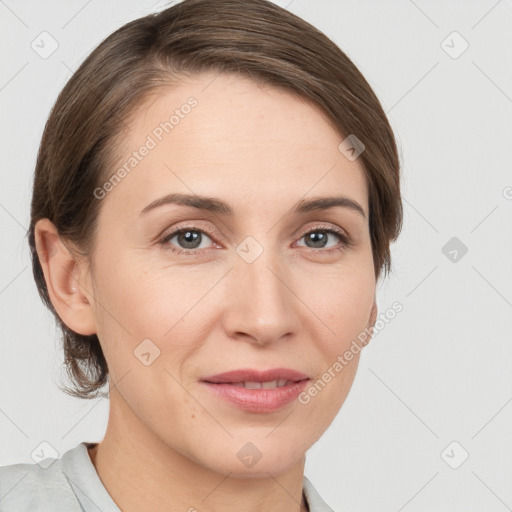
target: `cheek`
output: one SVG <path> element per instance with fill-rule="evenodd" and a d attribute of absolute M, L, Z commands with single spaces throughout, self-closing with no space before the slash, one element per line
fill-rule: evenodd
<path fill-rule="evenodd" d="M 168 313 L 176 310 L 179 305 L 179 284 L 150 268 L 137 258 L 130 259 L 125 257 L 116 261 L 111 261 L 110 265 L 104 264 L 101 270 L 96 277 L 99 300 L 105 311 L 103 316 L 107 323 L 117 323 L 117 327 L 121 329 L 125 327 L 133 336 L 148 336 L 150 332 L 141 332 L 146 328 L 152 330 L 151 334 L 160 335 L 166 330 L 164 325 L 156 325 L 155 319 L 160 318 L 162 323 L 167 323 L 169 328 L 173 319 Z M 136 332 L 132 332 L 135 328 Z"/>
<path fill-rule="evenodd" d="M 159 356 L 158 364 L 166 363 L 169 367 L 169 350 L 172 346 L 172 366 L 178 366 L 179 362 L 196 349 L 200 341 L 208 334 L 208 322 L 214 314 L 216 306 L 207 300 L 202 300 L 218 280 L 218 276 L 190 267 L 175 268 L 149 264 L 134 257 L 131 261 L 125 259 L 112 266 L 105 265 L 102 272 L 96 276 L 99 320 L 98 333 L 102 342 L 108 342 L 104 352 L 116 354 L 112 364 L 130 368 L 134 354 L 142 343 L 146 343 L 147 347 Z M 112 267 L 112 271 L 104 270 Z M 203 309 L 208 305 L 208 310 Z"/>
<path fill-rule="evenodd" d="M 328 355 L 331 359 L 344 352 L 353 340 L 364 331 L 368 324 L 375 293 L 375 281 L 372 267 L 358 269 L 350 268 L 341 271 L 321 272 L 308 276 L 307 284 L 303 284 L 297 294 L 311 310 L 319 330 L 317 338 L 325 355 Z"/>
<path fill-rule="evenodd" d="M 355 377 L 363 345 L 375 293 L 375 282 L 371 260 L 368 265 L 354 266 L 347 266 L 342 269 L 333 270 L 328 276 L 324 271 L 309 276 L 308 282 L 316 286 L 302 286 L 299 292 L 305 297 L 304 301 L 313 313 L 309 315 L 314 323 L 314 343 L 321 361 L 316 379 L 306 391 L 299 402 L 310 408 L 310 414 L 322 419 L 322 424 L 328 424 L 333 420 L 347 397 Z"/>

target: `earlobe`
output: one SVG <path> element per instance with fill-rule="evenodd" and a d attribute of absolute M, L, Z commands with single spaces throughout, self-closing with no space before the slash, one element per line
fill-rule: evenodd
<path fill-rule="evenodd" d="M 370 313 L 369 319 L 367 325 L 366 331 L 368 332 L 367 336 L 367 340 L 364 345 L 365 346 L 370 342 L 373 336 L 373 328 L 376 322 L 378 311 L 378 307 L 376 302 L 376 298 L 374 296 L 374 299 Z"/>
<path fill-rule="evenodd" d="M 377 317 L 378 311 L 378 307 L 376 302 L 376 298 L 374 296 L 374 299 L 372 307 L 370 314 L 368 325 L 371 328 L 373 328 L 375 324 Z"/>
<path fill-rule="evenodd" d="M 94 311 L 91 305 L 92 301 L 91 286 L 84 278 L 87 269 L 86 262 L 78 261 L 62 241 L 53 223 L 48 219 L 40 219 L 35 226 L 35 243 L 48 291 L 49 296 L 54 308 L 64 324 L 79 334 L 86 335 L 96 334 L 96 328 Z"/>

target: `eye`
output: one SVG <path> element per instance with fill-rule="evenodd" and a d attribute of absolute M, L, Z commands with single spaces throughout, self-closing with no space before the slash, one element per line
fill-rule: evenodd
<path fill-rule="evenodd" d="M 330 252 L 333 250 L 340 250 L 351 245 L 351 240 L 346 233 L 331 226 L 318 226 L 302 234 L 300 240 L 305 239 L 306 247 L 310 249 L 322 249 L 322 252 Z M 329 239 L 330 238 L 338 239 L 338 243 L 330 247 L 327 246 Z M 328 247 L 327 250 L 323 248 Z"/>
<path fill-rule="evenodd" d="M 198 252 L 197 249 L 205 249 L 203 242 L 207 239 L 212 239 L 206 234 L 205 230 L 194 227 L 184 227 L 167 234 L 159 242 L 167 249 L 177 253 L 177 254 Z M 176 237 L 176 242 L 181 246 L 177 248 L 170 243 Z"/>
<path fill-rule="evenodd" d="M 207 227 L 198 228 L 197 226 L 187 226 L 173 230 L 163 235 L 159 242 L 165 249 L 177 254 L 185 254 L 192 255 L 197 254 L 208 248 L 208 240 L 212 241 L 212 239 L 207 233 L 213 235 L 214 230 Z M 330 253 L 333 251 L 340 251 L 353 245 L 351 239 L 343 230 L 331 226 L 321 225 L 302 233 L 299 240 L 306 239 L 306 246 L 298 245 L 305 248 L 319 253 Z M 328 247 L 329 238 L 339 240 L 334 246 Z"/>

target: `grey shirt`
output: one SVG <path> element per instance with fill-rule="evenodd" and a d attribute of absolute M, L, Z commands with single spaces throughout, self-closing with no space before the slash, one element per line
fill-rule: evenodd
<path fill-rule="evenodd" d="M 93 444 L 83 442 L 69 450 L 60 459 L 54 459 L 48 466 L 48 459 L 38 464 L 21 463 L 0 467 L 0 512 L 121 512 L 101 481 L 86 449 Z M 310 512 L 334 512 L 321 498 L 310 481 L 304 475 L 303 482 L 303 490 Z"/>

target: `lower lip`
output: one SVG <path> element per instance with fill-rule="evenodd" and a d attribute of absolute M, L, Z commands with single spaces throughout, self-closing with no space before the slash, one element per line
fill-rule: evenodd
<path fill-rule="evenodd" d="M 218 384 L 202 381 L 211 391 L 245 411 L 262 413 L 275 411 L 295 400 L 304 389 L 309 381 L 309 379 L 305 379 L 286 386 L 270 389 L 249 389 L 228 384 Z"/>

